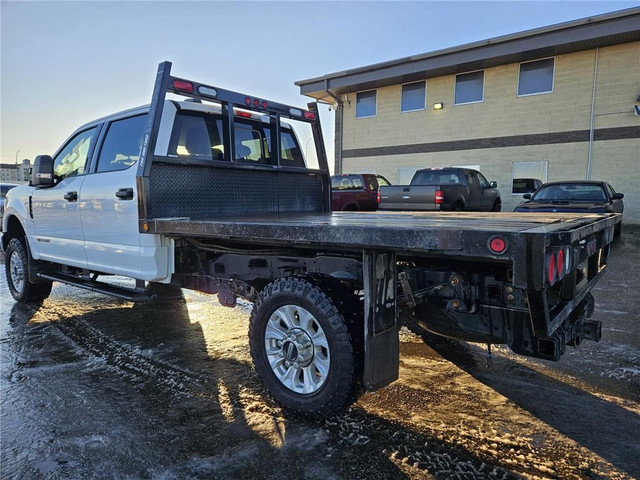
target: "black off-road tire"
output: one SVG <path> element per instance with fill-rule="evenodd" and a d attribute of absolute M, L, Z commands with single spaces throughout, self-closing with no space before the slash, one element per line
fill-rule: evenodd
<path fill-rule="evenodd" d="M 345 408 L 355 401 L 362 391 L 361 382 L 361 364 L 359 340 L 351 335 L 349 326 L 357 321 L 357 308 L 353 305 L 354 301 L 338 281 L 327 276 L 308 276 L 306 277 L 288 277 L 276 280 L 265 287 L 261 292 L 258 300 L 255 304 L 250 318 L 249 339 L 251 353 L 255 367 L 265 386 L 280 405 L 294 412 L 315 418 L 323 418 L 334 414 Z M 309 394 L 298 393 L 289 388 L 276 376 L 268 361 L 265 334 L 269 320 L 274 312 L 286 305 L 301 307 L 311 314 L 323 330 L 329 348 L 330 358 L 328 373 L 324 382 L 317 391 Z"/>
<path fill-rule="evenodd" d="M 494 202 L 491 212 L 500 212 L 502 207 L 501 202 L 498 198 Z"/>
<path fill-rule="evenodd" d="M 8 244 L 5 257 L 5 270 L 7 282 L 12 297 L 17 301 L 23 303 L 42 301 L 48 297 L 52 288 L 52 281 L 46 281 L 32 283 L 29 279 L 28 269 L 29 261 L 29 254 L 23 241 L 18 238 L 12 238 Z M 23 280 L 18 281 L 19 277 Z"/>

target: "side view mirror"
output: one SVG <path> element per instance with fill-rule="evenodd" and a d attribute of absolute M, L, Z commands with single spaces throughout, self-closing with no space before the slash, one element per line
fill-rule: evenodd
<path fill-rule="evenodd" d="M 491 181 L 490 183 L 489 181 L 489 186 L 492 188 L 497 188 L 497 182 L 495 181 Z"/>
<path fill-rule="evenodd" d="M 528 200 L 532 198 L 532 195 L 529 193 L 527 193 L 523 195 L 523 199 L 524 199 Z"/>
<path fill-rule="evenodd" d="M 616 200 L 625 198 L 624 197 L 624 194 L 620 193 L 615 193 L 612 198 L 612 199 Z"/>
<path fill-rule="evenodd" d="M 30 184 L 35 187 L 39 187 L 44 188 L 54 186 L 53 161 L 52 156 L 46 155 L 40 155 L 35 158 L 31 173 L 31 180 Z"/>

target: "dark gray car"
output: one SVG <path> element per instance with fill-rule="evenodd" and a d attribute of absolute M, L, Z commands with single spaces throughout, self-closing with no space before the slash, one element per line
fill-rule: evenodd
<path fill-rule="evenodd" d="M 526 194 L 522 196 L 526 201 L 515 208 L 514 212 L 528 212 L 532 213 L 551 212 L 594 213 L 618 213 L 622 215 L 624 208 L 622 193 L 617 193 L 609 183 L 601 181 L 578 181 L 549 182 L 543 185 L 533 194 Z M 616 235 L 620 235 L 622 218 L 615 228 Z"/>

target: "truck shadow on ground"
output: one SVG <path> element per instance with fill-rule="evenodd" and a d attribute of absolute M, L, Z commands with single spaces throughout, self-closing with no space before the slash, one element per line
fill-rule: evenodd
<path fill-rule="evenodd" d="M 640 466 L 637 461 L 640 456 L 640 448 L 637 438 L 640 427 L 640 417 L 632 412 L 583 390 L 499 354 L 494 355 L 489 366 L 486 365 L 486 356 L 480 354 L 480 348 L 466 343 L 434 336 L 424 336 L 425 343 L 443 357 L 453 363 L 476 379 L 512 401 L 548 425 L 627 473 L 634 478 L 640 477 Z"/>
<path fill-rule="evenodd" d="M 10 313 L 11 334 L 7 337 L 5 348 L 19 353 L 20 358 L 51 356 L 52 363 L 64 356 L 65 368 L 56 375 L 38 380 L 62 384 L 57 393 L 87 388 L 92 389 L 92 397 L 73 413 L 74 437 L 80 432 L 113 431 L 120 439 L 101 451 L 82 449 L 66 451 L 56 478 L 101 478 L 99 472 L 114 468 L 110 459 L 119 459 L 120 471 L 111 472 L 114 477 L 138 476 L 144 478 L 227 478 L 384 479 L 439 476 L 463 471 L 474 478 L 517 478 L 516 474 L 490 464 L 464 449 L 357 408 L 326 421 L 301 419 L 283 412 L 269 400 L 244 352 L 211 355 L 201 324 L 190 316 L 184 296 L 134 306 L 81 292 L 97 304 L 93 310 L 74 316 L 75 297 L 55 295 L 41 307 L 15 304 Z M 64 424 L 68 418 L 55 403 L 49 405 L 38 421 L 50 426 L 59 425 L 51 439 L 29 453 L 29 459 L 37 458 L 39 452 L 51 458 L 61 457 L 55 446 L 63 442 L 62 436 L 71 435 Z M 41 346 L 49 340 L 54 340 L 74 353 L 49 352 Z M 11 370 L 28 372 L 34 363 L 10 365 Z M 29 340 L 30 330 L 49 332 L 35 340 Z M 17 465 L 16 472 L 28 472 L 30 467 Z M 135 456 L 125 450 L 127 445 L 135 445 Z M 68 367 L 74 362 L 83 363 L 83 367 L 75 369 Z M 413 465 L 413 473 L 406 473 L 407 464 Z M 37 320 L 40 311 L 46 319 Z M 92 368 L 87 370 L 87 357 Z"/>

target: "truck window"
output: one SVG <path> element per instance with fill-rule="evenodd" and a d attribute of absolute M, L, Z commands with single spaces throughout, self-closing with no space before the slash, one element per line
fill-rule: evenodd
<path fill-rule="evenodd" d="M 141 145 L 147 121 L 147 115 L 145 114 L 112 122 L 107 133 L 100 152 L 97 168 L 97 172 L 101 172 L 123 170 L 128 168 L 138 161 Z"/>
<path fill-rule="evenodd" d="M 176 116 L 169 144 L 168 152 L 168 156 L 185 157 L 189 157 L 204 160 L 225 160 L 224 155 L 224 149 L 222 139 L 222 122 L 220 118 L 216 118 L 211 115 L 197 112 L 179 112 Z"/>
<path fill-rule="evenodd" d="M 379 186 L 390 186 L 391 184 L 389 182 L 385 177 L 381 176 L 377 175 L 379 176 L 376 176 L 377 182 Z"/>
<path fill-rule="evenodd" d="M 478 180 L 476 176 L 475 172 L 467 171 L 465 174 L 467 181 L 469 187 L 476 188 L 478 187 Z"/>
<path fill-rule="evenodd" d="M 487 188 L 489 187 L 489 183 L 486 179 L 481 173 L 477 172 L 477 177 L 481 188 Z"/>
<path fill-rule="evenodd" d="M 238 120 L 234 123 L 235 137 L 235 161 L 254 163 L 265 163 L 266 158 L 263 154 L 264 137 L 259 125 L 249 123 L 245 123 Z"/>
<path fill-rule="evenodd" d="M 83 173 L 89 156 L 95 143 L 97 127 L 95 127 L 78 134 L 72 138 L 60 153 L 54 158 L 54 176 L 59 181 L 65 178 L 78 175 Z"/>
<path fill-rule="evenodd" d="M 362 189 L 363 185 L 361 177 L 358 175 L 344 175 L 340 176 L 336 176 L 332 177 L 332 189 L 339 190 L 347 190 Z"/>
<path fill-rule="evenodd" d="M 424 171 L 417 171 L 411 182 L 412 185 L 437 185 L 458 184 L 462 183 L 457 171 L 455 170 L 437 170 L 433 171 L 428 170 Z"/>

